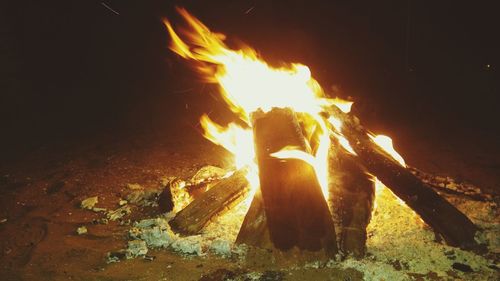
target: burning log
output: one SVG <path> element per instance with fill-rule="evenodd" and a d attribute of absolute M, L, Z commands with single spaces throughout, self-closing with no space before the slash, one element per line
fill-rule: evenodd
<path fill-rule="evenodd" d="M 330 150 L 329 165 L 329 170 L 330 180 L 329 187 L 330 197 L 329 199 L 337 233 L 339 247 L 342 253 L 346 254 L 351 254 L 357 258 L 365 256 L 367 235 L 366 229 L 370 221 L 375 197 L 375 189 L 373 181 L 371 180 L 364 167 L 358 163 L 353 155 L 347 153 L 339 144 L 332 140 L 333 144 Z"/>
<path fill-rule="evenodd" d="M 264 113 L 260 111 L 252 114 L 253 127 L 257 159 L 259 170 L 260 190 L 262 194 L 262 203 L 257 200 L 252 203 L 253 207 L 245 219 L 243 230 L 254 227 L 259 229 L 265 227 L 262 225 L 248 226 L 249 223 L 254 223 L 250 216 L 258 218 L 264 215 L 267 222 L 267 230 L 258 230 L 262 233 L 269 232 L 269 239 L 274 247 L 281 250 L 288 250 L 297 245 L 299 249 L 315 251 L 325 249 L 328 254 L 335 254 L 337 251 L 334 226 L 326 201 L 323 195 L 313 167 L 301 160 L 295 159 L 279 159 L 269 155 L 288 146 L 307 152 L 307 147 L 298 122 L 293 110 L 273 108 L 270 112 Z M 254 245 L 260 246 L 263 241 L 249 241 Z M 243 241 L 244 234 L 242 233 L 239 240 Z"/>
<path fill-rule="evenodd" d="M 193 201 L 176 215 L 169 223 L 172 229 L 184 235 L 191 235 L 198 234 L 201 229 L 215 216 L 234 205 L 238 203 L 242 200 L 249 190 L 249 184 L 246 178 L 247 169 L 242 169 L 237 171 L 232 175 L 223 179 L 210 189 L 201 195 L 197 199 Z"/>
<path fill-rule="evenodd" d="M 365 167 L 383 183 L 389 188 L 411 208 L 450 245 L 459 247 L 465 249 L 474 249 L 477 245 L 474 237 L 478 229 L 468 218 L 451 204 L 439 195 L 430 187 L 414 175 L 409 170 L 402 166 L 373 142 L 369 137 L 366 130 L 360 124 L 358 119 L 352 115 L 346 114 L 335 107 L 331 109 L 330 114 L 343 121 L 342 126 L 342 132 Z"/>
<path fill-rule="evenodd" d="M 269 230 L 267 226 L 267 220 L 263 202 L 262 195 L 259 188 L 255 194 L 253 198 L 249 209 L 245 217 L 237 237 L 236 242 L 238 244 L 244 244 L 251 245 L 262 248 L 272 249 L 274 248 L 273 244 L 270 239 Z"/>

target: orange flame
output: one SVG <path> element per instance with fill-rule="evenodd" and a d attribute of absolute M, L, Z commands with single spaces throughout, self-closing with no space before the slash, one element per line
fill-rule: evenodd
<path fill-rule="evenodd" d="M 249 116 L 257 110 L 268 111 L 275 107 L 280 108 L 290 108 L 301 115 L 300 119 L 305 131 L 306 143 L 315 145 L 310 154 L 292 147 L 285 147 L 276 152 L 271 152 L 273 157 L 284 159 L 299 159 L 308 163 L 314 168 L 325 197 L 328 197 L 328 151 L 331 144 L 330 135 L 338 139 L 340 145 L 350 153 L 356 155 L 348 141 L 341 133 L 342 121 L 334 117 L 324 118 L 320 114 L 327 111 L 327 107 L 336 106 L 345 113 L 350 112 L 353 103 L 338 98 L 332 99 L 326 97 L 320 85 L 311 75 L 310 68 L 299 63 L 287 64 L 281 67 L 273 67 L 260 58 L 257 52 L 248 46 L 244 46 L 237 50 L 229 48 L 224 42 L 226 38 L 223 34 L 213 32 L 201 22 L 182 8 L 178 8 L 178 12 L 185 20 L 188 27 L 179 33 L 174 29 L 169 21 L 165 19 L 165 24 L 172 39 L 170 49 L 182 57 L 192 61 L 205 81 L 219 84 L 220 93 L 229 107 L 247 126 L 243 127 L 234 123 L 224 126 L 215 123 L 206 115 L 202 116 L 200 121 L 206 138 L 230 151 L 233 155 L 236 168 L 249 167 L 249 179 L 254 189 L 258 186 L 258 177 L 256 165 L 252 127 Z M 385 147 L 384 149 L 404 165 L 398 153 Z M 383 147 L 380 137 L 372 137 L 374 141 Z"/>

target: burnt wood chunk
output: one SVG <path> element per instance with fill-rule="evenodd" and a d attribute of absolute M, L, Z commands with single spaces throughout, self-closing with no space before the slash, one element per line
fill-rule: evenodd
<path fill-rule="evenodd" d="M 249 189 L 249 184 L 246 178 L 247 170 L 242 169 L 237 171 L 232 175 L 221 180 L 216 185 L 193 201 L 176 215 L 169 223 L 173 230 L 183 235 L 191 235 L 198 234 L 205 225 L 215 216 L 220 214 L 224 211 L 240 202 L 245 196 Z"/>
<path fill-rule="evenodd" d="M 411 171 L 397 163 L 394 159 L 375 144 L 369 137 L 366 130 L 361 126 L 358 119 L 352 115 L 344 113 L 334 106 L 329 113 L 343 121 L 342 132 L 358 156 L 364 166 L 397 196 L 401 199 L 411 208 L 450 245 L 459 247 L 465 249 L 474 249 L 478 246 L 474 238 L 478 228 L 461 212 L 446 200 L 436 193 L 433 189 L 411 173 Z"/>
<path fill-rule="evenodd" d="M 279 159 L 270 155 L 288 146 L 309 152 L 295 114 L 292 110 L 274 108 L 267 113 L 255 112 L 252 116 L 256 153 L 259 171 L 260 188 L 270 239 L 275 248 L 282 250 L 288 250 L 295 246 L 303 250 L 317 251 L 323 249 L 328 253 L 333 254 L 337 253 L 334 224 L 313 167 L 301 160 L 295 159 Z"/>
<path fill-rule="evenodd" d="M 253 198 L 249 209 L 245 217 L 237 237 L 236 242 L 238 244 L 245 244 L 254 246 L 262 248 L 273 249 L 275 248 L 270 240 L 269 231 L 267 225 L 267 220 L 263 203 L 262 195 L 259 188 L 255 194 Z"/>
<path fill-rule="evenodd" d="M 370 221 L 374 203 L 375 193 L 375 189 L 374 182 L 371 180 L 364 167 L 357 162 L 354 156 L 345 151 L 335 140 L 332 140 L 332 145 L 329 152 L 329 173 L 330 177 L 329 186 L 329 202 L 337 233 L 339 248 L 343 255 L 351 255 L 356 258 L 360 258 L 364 256 L 366 252 L 366 246 L 367 234 L 366 229 Z"/>

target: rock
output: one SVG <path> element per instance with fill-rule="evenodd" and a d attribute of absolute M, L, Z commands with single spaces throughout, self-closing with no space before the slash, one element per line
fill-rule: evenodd
<path fill-rule="evenodd" d="M 80 207 L 83 209 L 87 209 L 92 210 L 94 207 L 98 202 L 98 197 L 96 196 L 92 197 L 90 197 L 85 199 L 82 201 L 81 202 Z"/>
<path fill-rule="evenodd" d="M 78 235 L 88 234 L 87 233 L 88 231 L 86 227 L 85 226 L 81 226 L 79 227 L 78 227 L 76 231 Z"/>
<path fill-rule="evenodd" d="M 123 206 L 127 204 L 129 202 L 126 200 L 120 199 L 118 203 L 120 205 L 118 206 Z"/>

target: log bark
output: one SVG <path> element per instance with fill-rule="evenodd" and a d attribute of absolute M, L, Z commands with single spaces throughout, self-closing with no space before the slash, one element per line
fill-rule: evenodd
<path fill-rule="evenodd" d="M 366 246 L 367 234 L 366 229 L 370 221 L 374 203 L 375 193 L 375 188 L 374 183 L 369 177 L 365 168 L 356 161 L 355 157 L 346 152 L 335 140 L 332 140 L 332 144 L 329 154 L 329 173 L 330 177 L 329 188 L 330 197 L 329 202 L 337 233 L 338 242 L 340 251 L 344 256 L 351 255 L 356 258 L 360 258 L 364 256 L 366 252 Z"/>
<path fill-rule="evenodd" d="M 474 238 L 478 228 L 461 212 L 438 194 L 430 187 L 414 175 L 407 169 L 399 164 L 389 155 L 380 148 L 368 137 L 367 132 L 360 124 L 359 119 L 349 114 L 345 114 L 335 107 L 332 107 L 329 113 L 343 121 L 342 128 L 342 133 L 348 140 L 351 146 L 364 166 L 395 194 L 401 199 L 411 208 L 450 245 L 459 247 L 465 249 L 477 249 L 477 243 Z"/>
<path fill-rule="evenodd" d="M 296 159 L 279 159 L 269 155 L 288 146 L 293 146 L 298 149 L 309 152 L 294 112 L 289 109 L 279 109 L 275 108 L 267 113 L 257 112 L 252 115 L 253 126 L 257 160 L 259 168 L 260 189 L 262 194 L 262 203 L 259 208 L 264 208 L 270 240 L 274 247 L 280 250 L 288 250 L 295 246 L 303 250 L 317 251 L 323 249 L 329 254 L 334 255 L 337 251 L 334 226 L 329 210 L 313 168 L 304 161 Z"/>
<path fill-rule="evenodd" d="M 273 244 L 270 239 L 269 230 L 267 226 L 267 220 L 263 202 L 262 195 L 259 188 L 256 192 L 253 198 L 249 209 L 245 217 L 237 237 L 236 242 L 238 244 L 244 244 L 251 245 L 256 247 L 270 249 L 274 249 Z"/>
<path fill-rule="evenodd" d="M 177 214 L 169 223 L 173 230 L 183 235 L 191 235 L 198 234 L 205 225 L 215 216 L 220 214 L 232 206 L 238 203 L 242 200 L 249 190 L 249 184 L 246 178 L 247 170 L 242 169 L 237 171 L 232 175 L 223 179 L 210 189 L 192 202 Z"/>

